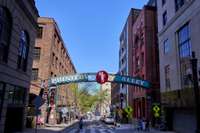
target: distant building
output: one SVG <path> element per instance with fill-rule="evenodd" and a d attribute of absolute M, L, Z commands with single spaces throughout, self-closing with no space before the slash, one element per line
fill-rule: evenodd
<path fill-rule="evenodd" d="M 32 70 L 32 79 L 30 91 L 30 105 L 33 99 L 34 100 L 35 96 L 39 95 L 41 88 L 41 83 L 44 82 L 43 87 L 45 88 L 45 92 L 47 92 L 42 96 L 47 98 L 48 90 L 47 85 L 48 80 L 52 77 L 62 76 L 65 75 L 72 74 L 76 73 L 76 70 L 71 59 L 65 46 L 58 26 L 54 19 L 50 18 L 40 17 L 38 20 L 39 29 L 38 32 L 35 46 L 33 50 L 33 58 L 34 60 Z M 42 115 L 40 116 L 44 121 L 52 124 L 59 123 L 62 118 L 59 114 L 61 110 L 65 108 L 65 110 L 71 110 L 69 109 L 74 103 L 73 104 L 74 100 L 73 94 L 70 88 L 70 85 L 60 85 L 56 90 L 56 96 L 55 103 L 50 103 L 50 107 L 55 105 L 57 109 L 57 113 L 54 107 L 52 107 L 51 113 L 49 117 L 47 112 L 46 111 L 48 107 L 49 108 L 46 100 L 46 104 L 43 105 L 42 111 Z M 55 101 L 50 99 L 51 101 L 49 102 L 51 102 Z M 50 119 L 48 122 L 48 118 Z"/>
<path fill-rule="evenodd" d="M 157 0 L 158 29 L 159 47 L 160 71 L 160 75 L 161 97 L 162 103 L 166 116 L 167 126 L 171 129 L 183 133 L 195 132 L 195 128 L 196 123 L 194 109 L 194 96 L 193 87 L 188 77 L 188 73 L 190 73 L 191 69 L 190 60 L 192 51 L 194 51 L 198 60 L 198 71 L 200 72 L 200 36 L 200 0 L 173 0 L 175 1 L 167 0 Z"/>
<path fill-rule="evenodd" d="M 0 133 L 20 132 L 24 129 L 26 121 L 26 113 L 28 100 L 29 86 L 30 88 L 32 61 L 33 56 L 32 54 L 38 27 L 37 24 L 38 11 L 36 9 L 34 0 L 1 0 L 0 3 Z"/>
<path fill-rule="evenodd" d="M 157 5 L 157 0 L 149 0 L 147 3 L 148 6 L 151 6 L 156 7 Z"/>
<path fill-rule="evenodd" d="M 133 52 L 132 56 L 133 60 L 132 69 L 133 67 L 133 76 L 139 78 L 149 81 L 151 84 L 151 88 L 146 89 L 144 88 L 138 87 L 136 86 L 132 87 L 132 92 L 130 97 L 129 100 L 131 104 L 129 105 L 133 106 L 134 112 L 134 117 L 137 118 L 142 118 L 151 119 L 153 118 L 151 112 L 153 103 L 159 103 L 160 99 L 159 98 L 160 89 L 159 91 L 159 64 L 158 53 L 157 32 L 157 19 L 156 8 L 151 6 L 144 6 L 132 27 Z"/>
<path fill-rule="evenodd" d="M 127 75 L 131 76 L 133 75 L 133 71 L 132 67 L 133 65 L 132 50 L 133 52 L 132 43 L 132 27 L 137 18 L 139 14 L 140 10 L 131 8 L 130 12 L 127 19 L 120 36 L 120 42 L 119 59 L 119 74 L 122 75 Z M 120 106 L 121 108 L 125 108 L 129 103 L 129 98 L 127 97 L 130 97 L 129 94 L 132 91 L 131 86 L 129 86 L 125 84 L 121 84 L 120 87 L 120 95 L 123 95 L 123 99 Z"/>
<path fill-rule="evenodd" d="M 108 116 L 110 114 L 111 100 L 111 83 L 109 82 L 105 82 L 107 83 L 102 84 L 100 88 L 102 93 L 104 93 L 105 98 L 101 104 L 100 107 L 100 113 L 103 117 L 103 115 Z"/>

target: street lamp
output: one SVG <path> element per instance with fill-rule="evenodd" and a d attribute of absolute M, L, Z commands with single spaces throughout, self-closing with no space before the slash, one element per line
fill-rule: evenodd
<path fill-rule="evenodd" d="M 197 61 L 198 61 L 196 57 L 195 56 L 195 52 L 192 52 L 192 59 L 191 57 L 190 61 L 192 68 L 192 79 L 194 90 L 195 101 L 196 117 L 196 133 L 200 133 L 200 110 L 199 95 L 198 81 L 197 66 Z"/>
<path fill-rule="evenodd" d="M 121 109 L 123 109 L 123 105 L 124 95 L 123 93 L 120 93 L 120 97 Z"/>

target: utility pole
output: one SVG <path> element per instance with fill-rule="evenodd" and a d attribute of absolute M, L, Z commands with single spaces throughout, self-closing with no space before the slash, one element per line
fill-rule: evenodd
<path fill-rule="evenodd" d="M 196 133 L 200 133 L 200 109 L 199 94 L 198 80 L 197 67 L 197 63 L 198 61 L 196 57 L 195 56 L 195 52 L 192 52 L 192 59 L 190 59 L 191 64 L 192 68 L 192 75 L 194 91 L 195 101 L 196 117 Z"/>

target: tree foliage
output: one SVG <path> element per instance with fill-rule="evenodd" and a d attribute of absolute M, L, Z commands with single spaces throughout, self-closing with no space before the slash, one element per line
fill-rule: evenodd
<path fill-rule="evenodd" d="M 100 90 L 96 90 L 91 93 L 91 90 L 89 89 L 93 89 L 87 86 L 87 85 L 83 88 L 78 88 L 78 85 L 74 85 L 70 88 L 72 88 L 75 98 L 75 101 L 78 109 L 81 113 L 85 113 L 89 111 L 93 111 L 91 110 L 93 109 L 98 105 L 102 103 L 106 100 L 107 94 L 107 92 L 105 91 Z"/>

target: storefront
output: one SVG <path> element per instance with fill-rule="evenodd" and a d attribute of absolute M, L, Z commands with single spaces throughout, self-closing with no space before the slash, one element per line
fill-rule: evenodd
<path fill-rule="evenodd" d="M 25 109 L 26 89 L 21 87 L 15 86 L 16 85 L 5 84 L 7 99 L 5 104 L 7 105 L 6 112 L 5 123 L 5 127 L 4 132 L 8 133 L 11 132 L 18 131 L 22 131 L 24 126 L 24 122 L 25 116 L 24 118 L 25 110 Z"/>

